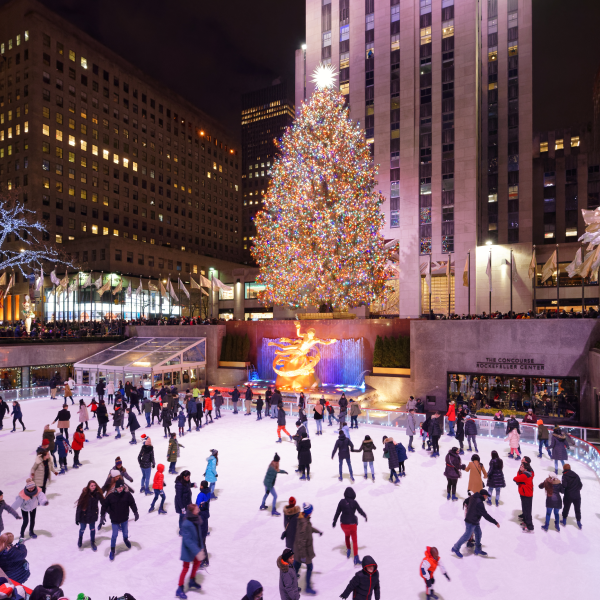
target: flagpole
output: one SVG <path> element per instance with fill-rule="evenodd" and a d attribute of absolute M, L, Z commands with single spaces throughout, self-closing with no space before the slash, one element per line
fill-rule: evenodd
<path fill-rule="evenodd" d="M 557 273 L 557 318 L 559 318 L 560 308 L 560 282 L 559 280 L 560 276 L 559 253 L 559 244 L 556 244 L 556 251 Z"/>
<path fill-rule="evenodd" d="M 511 314 L 510 318 L 512 319 L 514 318 L 513 313 L 513 263 L 514 257 L 513 250 L 511 247 L 510 254 L 510 308 Z"/>
<path fill-rule="evenodd" d="M 44 302 L 44 288 L 43 273 L 43 269 L 44 268 L 40 267 L 41 287 L 41 321 L 43 326 L 44 320 L 44 313 L 45 309 Z"/>
<path fill-rule="evenodd" d="M 53 318 L 55 325 L 57 320 L 57 315 L 56 310 L 57 312 L 56 297 L 56 286 L 53 282 L 54 290 L 54 313 Z M 57 266 L 55 264 L 54 271 L 56 277 L 56 270 Z"/>
<path fill-rule="evenodd" d="M 582 274 L 582 318 L 584 318 L 585 306 L 585 279 Z M 584 256 L 584 247 L 582 244 L 582 256 Z"/>
<path fill-rule="evenodd" d="M 431 260 L 432 262 L 431 254 L 429 254 L 429 267 L 428 265 L 429 273 L 429 283 L 428 287 L 429 295 L 429 303 L 428 308 L 429 310 L 428 319 L 431 319 L 432 308 L 431 303 L 432 297 L 431 288 L 432 284 L 431 275 L 431 266 L 432 268 Z"/>
<path fill-rule="evenodd" d="M 536 298 L 537 276 L 537 258 L 535 254 L 536 250 L 536 245 L 533 245 L 533 254 L 532 258 L 536 257 L 535 258 L 534 270 L 533 279 L 533 306 L 532 308 L 533 312 L 533 316 L 535 319 L 536 311 Z"/>
<path fill-rule="evenodd" d="M 172 311 L 172 300 L 170 292 L 170 290 L 172 286 L 170 276 L 170 272 L 169 274 L 168 280 L 167 284 L 169 288 L 167 291 L 169 302 L 169 312 L 168 319 L 170 319 Z"/>
<path fill-rule="evenodd" d="M 448 317 L 450 317 L 450 313 L 451 291 L 451 253 L 449 253 L 448 256 L 448 279 L 447 283 L 448 299 Z"/>
<path fill-rule="evenodd" d="M 488 318 L 491 318 L 491 314 L 492 294 L 491 286 L 492 276 L 492 250 L 490 245 L 489 252 L 489 263 L 490 271 L 488 285 L 489 283 L 489 313 Z"/>
<path fill-rule="evenodd" d="M 470 306 L 471 306 L 470 299 L 470 251 L 468 251 L 468 270 L 467 274 L 468 286 L 468 309 L 469 319 L 471 315 Z"/>

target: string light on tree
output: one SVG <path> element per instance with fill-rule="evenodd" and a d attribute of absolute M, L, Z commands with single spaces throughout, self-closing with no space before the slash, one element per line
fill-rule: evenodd
<path fill-rule="evenodd" d="M 390 253 L 380 232 L 385 220 L 379 208 L 386 198 L 375 190 L 376 174 L 363 130 L 350 120 L 344 97 L 334 89 L 335 73 L 331 65 L 319 65 L 312 78 L 317 87 L 309 102 L 302 105 L 299 116 L 279 142 L 279 154 L 273 166 L 270 186 L 264 198 L 264 210 L 258 213 L 255 220 L 257 233 L 253 243 L 252 253 L 260 268 L 259 282 L 266 286 L 261 298 L 264 303 L 302 307 L 325 305 L 341 310 L 379 300 L 386 289 L 386 266 Z"/>

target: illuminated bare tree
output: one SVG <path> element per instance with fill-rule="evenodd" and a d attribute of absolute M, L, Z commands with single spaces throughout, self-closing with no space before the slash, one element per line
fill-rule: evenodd
<path fill-rule="evenodd" d="M 26 208 L 24 202 L 19 199 L 17 192 L 0 192 L 0 272 L 18 269 L 25 275 L 32 270 L 40 268 L 43 263 L 63 264 L 71 267 L 71 263 L 65 253 L 54 245 L 43 239 L 47 231 L 45 224 L 36 219 L 36 212 Z"/>

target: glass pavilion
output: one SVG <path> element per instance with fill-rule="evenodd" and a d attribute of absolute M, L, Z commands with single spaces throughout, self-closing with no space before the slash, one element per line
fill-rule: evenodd
<path fill-rule="evenodd" d="M 142 385 L 148 391 L 153 384 L 158 388 L 164 385 L 176 385 L 180 390 L 195 387 L 204 387 L 206 382 L 206 338 L 149 338 L 134 337 L 74 364 L 76 383 L 80 385 L 88 385 L 95 386 L 98 381 L 113 381 L 116 387 L 121 379 L 124 385 L 128 379 L 138 387 Z"/>

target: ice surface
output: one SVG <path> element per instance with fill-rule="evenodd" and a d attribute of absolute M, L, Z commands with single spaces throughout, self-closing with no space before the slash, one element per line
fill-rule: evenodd
<path fill-rule="evenodd" d="M 453 581 L 449 583 L 439 574 L 435 588 L 441 599 L 561 599 L 593 595 L 600 584 L 600 516 L 599 512 L 600 486 L 594 472 L 573 460 L 571 464 L 583 481 L 583 532 L 576 529 L 573 513 L 560 533 L 540 530 L 545 513 L 544 493 L 536 488 L 533 498 L 535 534 L 523 534 L 516 520 L 521 508 L 515 483 L 511 482 L 519 463 L 505 458 L 507 487 L 503 490 L 500 507 L 487 507 L 501 525 L 500 530 L 482 519 L 483 545 L 489 556 L 483 559 L 466 552 L 462 561 L 450 555 L 450 548 L 463 532 L 462 502 L 446 502 L 443 455 L 453 445 L 450 437 L 442 437 L 442 457 L 433 460 L 422 449 L 408 456 L 406 476 L 398 487 L 388 484 L 387 460 L 382 459 L 381 437 L 385 432 L 406 444 L 408 438 L 399 430 L 363 425 L 350 433 L 355 444 L 368 433 L 376 444 L 376 482 L 363 481 L 361 455 L 352 454 L 357 499 L 369 517 L 367 523 L 359 516 L 358 538 L 360 556 L 371 554 L 379 565 L 383 600 L 424 597 L 424 586 L 418 572 L 426 545 L 437 546 Z M 335 509 L 349 481 L 347 472 L 342 483 L 337 480 L 338 461 L 330 459 L 337 428 L 324 426 L 324 436 L 314 436 L 315 424 L 310 420 L 313 462 L 310 482 L 297 481 L 295 446 L 288 441 L 276 445 L 276 421 L 223 412 L 223 418 L 195 433 L 185 435 L 177 469 L 191 469 L 193 482 L 201 482 L 210 448 L 219 449 L 217 499 L 211 507 L 210 534 L 207 541 L 211 564 L 208 570 L 200 573 L 201 592 L 188 592 L 188 598 L 241 599 L 249 579 L 257 579 L 265 588 L 264 600 L 279 599 L 276 561 L 285 544 L 280 540 L 284 519 L 259 510 L 265 472 L 276 451 L 281 455 L 281 468 L 290 473 L 278 476 L 276 488 L 280 513 L 290 496 L 314 504 L 313 525 L 323 531 L 323 537 L 315 536 L 313 587 L 322 598 L 338 598 L 355 571 L 352 561 L 346 559 L 343 533 L 338 525 L 334 531 L 331 526 Z M 67 578 L 63 591 L 72 600 L 82 591 L 96 600 L 129 592 L 138 600 L 174 597 L 181 568 L 177 516 L 174 510 L 174 475 L 165 475 L 168 515 L 148 514 L 151 498 L 139 494 L 141 474 L 137 461 L 140 445 L 129 445 L 129 434 L 116 441 L 110 424 L 112 437 L 97 441 L 94 430 L 80 457 L 84 467 L 57 478 L 48 489 L 49 506 L 38 508 L 36 530 L 39 538 L 26 541 L 32 576 L 26 585 L 40 584 L 46 567 L 56 561 L 66 567 Z M 107 525 L 97 536 L 98 553 L 91 552 L 87 530 L 82 550 L 78 549 L 74 505 L 82 488 L 93 478 L 102 485 L 117 455 L 134 479 L 135 496 L 141 520 L 129 524 L 132 548 L 127 551 L 120 537 L 115 562 L 109 562 L 110 530 Z M 10 504 L 24 484 L 42 435 L 43 425 L 52 422 L 61 406 L 61 399 L 22 402 L 26 432 L 11 433 L 7 417 L 0 435 L 1 474 L 0 487 Z M 157 460 L 165 463 L 167 444 L 160 426 L 139 430 L 152 436 Z M 548 459 L 537 460 L 533 446 L 525 449 L 532 458 L 536 484 L 554 468 Z M 506 458 L 507 444 L 482 438 L 478 448 L 486 466 L 493 448 Z M 18 535 L 20 522 L 4 512 L 5 529 Z M 459 498 L 465 498 L 467 480 L 464 476 L 458 483 Z M 74 406 L 71 433 L 78 422 Z M 304 588 L 304 567 L 299 584 Z M 296 431 L 288 417 L 288 430 Z"/>

